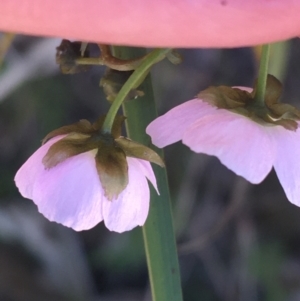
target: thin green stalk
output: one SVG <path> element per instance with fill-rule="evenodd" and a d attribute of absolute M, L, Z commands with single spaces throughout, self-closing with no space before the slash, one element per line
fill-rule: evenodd
<path fill-rule="evenodd" d="M 113 102 L 105 119 L 102 129 L 103 133 L 110 133 L 116 115 L 118 111 L 124 100 L 132 88 L 134 88 L 148 71 L 150 67 L 161 59 L 165 57 L 165 56 L 171 49 L 156 49 L 145 58 L 142 62 L 136 69 L 123 86 L 119 92 L 117 96 Z"/>
<path fill-rule="evenodd" d="M 255 101 L 262 106 L 264 106 L 265 94 L 266 88 L 266 84 L 268 72 L 268 66 L 270 50 L 270 44 L 267 44 L 262 46 L 262 51 L 260 63 L 258 79 L 257 86 L 257 88 L 255 96 Z"/>
<path fill-rule="evenodd" d="M 146 222 L 143 228 L 143 234 L 150 280 L 153 301 L 182 301 L 182 296 L 179 267 L 177 253 L 173 224 L 170 198 L 166 170 L 157 166 L 153 166 L 157 181 L 160 194 L 159 196 L 151 186 L 151 197 L 149 214 Z M 147 126 L 157 115 L 153 94 L 150 75 L 148 75 L 140 88 L 145 92 L 145 96 L 125 102 L 123 106 L 124 113 L 127 118 L 126 123 L 127 133 L 130 138 L 154 149 L 163 157 L 163 151 L 151 145 L 150 138 L 145 132 Z M 129 59 L 143 55 L 146 50 L 138 48 L 114 47 L 114 55 L 123 59 Z"/>

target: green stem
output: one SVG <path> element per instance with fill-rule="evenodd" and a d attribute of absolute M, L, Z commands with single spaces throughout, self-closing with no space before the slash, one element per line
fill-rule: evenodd
<path fill-rule="evenodd" d="M 141 63 L 132 74 L 127 81 L 123 86 L 119 92 L 117 96 L 113 102 L 106 116 L 102 129 L 102 133 L 110 133 L 116 115 L 118 111 L 124 100 L 132 88 L 136 87 L 136 86 L 149 70 L 152 65 L 164 58 L 171 49 L 156 49 L 149 54 Z"/>
<path fill-rule="evenodd" d="M 167 178 L 166 170 L 157 166 L 153 166 L 157 181 L 160 194 L 159 196 L 151 186 L 151 197 L 149 214 L 146 222 L 143 228 L 143 234 L 150 280 L 153 301 L 182 301 L 182 297 L 179 268 L 172 216 L 170 197 Z M 149 136 L 145 134 L 145 129 L 150 122 L 157 117 L 150 75 L 148 75 L 140 88 L 145 92 L 145 96 L 122 103 L 124 112 L 127 117 L 126 123 L 127 133 L 130 138 L 136 141 L 155 149 L 163 157 L 163 150 L 157 149 L 151 144 Z M 113 47 L 114 55 L 123 59 L 128 59 L 142 55 L 146 52 L 144 49 L 137 48 Z"/>
<path fill-rule="evenodd" d="M 262 51 L 260 63 L 257 87 L 256 93 L 254 98 L 256 103 L 257 103 L 261 106 L 265 106 L 264 99 L 265 101 L 265 96 L 266 86 L 268 71 L 268 66 L 270 50 L 270 44 L 267 44 L 262 46 Z"/>

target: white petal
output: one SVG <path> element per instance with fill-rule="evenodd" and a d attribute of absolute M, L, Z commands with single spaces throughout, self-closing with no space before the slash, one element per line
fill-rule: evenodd
<path fill-rule="evenodd" d="M 183 143 L 188 145 L 194 152 L 217 156 L 224 165 L 238 175 L 243 177 L 252 183 L 258 183 L 262 181 L 271 170 L 275 157 L 274 142 L 266 130 L 266 128 L 243 116 L 230 112 L 226 110 L 220 109 L 213 115 L 209 115 L 202 118 L 193 124 L 185 133 L 183 139 Z"/>
<path fill-rule="evenodd" d="M 278 148 L 277 156 L 275 160 L 274 167 L 280 182 L 290 202 L 300 207 L 300 128 L 295 132 L 287 130 L 282 127 L 278 127 L 280 131 L 278 129 L 276 133 L 275 132 L 278 143 L 277 150 Z"/>
<path fill-rule="evenodd" d="M 102 220 L 102 206 L 103 192 L 96 169 L 94 160 L 95 152 L 87 152 L 70 158 L 47 171 L 42 163 L 42 158 L 47 152 L 50 146 L 60 138 L 54 138 L 40 148 L 29 158 L 16 174 L 15 181 L 20 192 L 24 197 L 32 199 L 42 214 L 51 221 L 55 221 L 78 231 L 92 228 Z"/>
<path fill-rule="evenodd" d="M 147 180 L 143 173 L 131 161 L 138 160 L 140 159 L 128 158 L 128 169 L 129 181 L 128 185 L 125 189 L 119 196 L 117 199 L 103 202 L 103 215 L 105 224 L 108 229 L 119 233 L 130 230 L 137 226 L 142 226 L 145 222 L 148 214 L 149 208 L 150 194 Z"/>
<path fill-rule="evenodd" d="M 186 128 L 193 124 L 196 120 L 209 113 L 216 111 L 216 108 L 204 102 L 199 99 L 193 99 L 182 104 L 172 109 L 165 114 L 159 117 L 150 123 L 146 129 L 147 134 L 151 136 L 153 144 L 161 148 L 181 140 Z"/>

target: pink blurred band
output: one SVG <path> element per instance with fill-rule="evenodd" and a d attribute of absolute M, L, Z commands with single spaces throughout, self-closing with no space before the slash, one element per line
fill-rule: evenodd
<path fill-rule="evenodd" d="M 300 35 L 300 1 L 294 0 L 59 0 L 1 0 L 0 31 L 4 31 L 43 36 L 52 36 L 112 44 L 157 47 L 228 47 L 247 46 L 288 39 Z"/>

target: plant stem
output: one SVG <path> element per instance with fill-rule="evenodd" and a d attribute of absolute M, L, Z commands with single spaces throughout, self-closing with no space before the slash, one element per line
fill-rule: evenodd
<path fill-rule="evenodd" d="M 254 98 L 256 103 L 257 103 L 261 106 L 265 106 L 265 95 L 267 78 L 268 72 L 268 66 L 270 50 L 270 44 L 267 44 L 262 46 L 262 51 L 260 63 L 257 87 L 256 93 Z"/>
<path fill-rule="evenodd" d="M 102 44 L 98 44 L 98 45 L 100 49 L 101 53 L 100 57 L 83 57 L 83 56 L 76 59 L 76 61 L 75 61 L 77 65 L 105 65 L 110 68 L 115 70 L 122 71 L 130 71 L 135 70 L 148 55 L 147 54 L 141 57 L 140 57 L 133 59 L 128 60 L 124 60 L 114 57 L 111 53 L 110 46 Z M 168 53 L 168 57 L 171 56 L 171 60 L 174 56 L 171 52 L 171 54 Z M 86 45 L 83 42 L 82 46 L 83 50 Z M 178 57 L 175 57 L 175 63 L 177 58 Z"/>
<path fill-rule="evenodd" d="M 159 188 L 160 194 L 159 196 L 151 186 L 151 197 L 149 214 L 146 222 L 143 228 L 143 234 L 150 280 L 153 301 L 182 301 L 182 297 L 178 259 L 173 224 L 170 198 L 166 170 L 157 166 L 153 166 Z M 155 148 L 150 141 L 150 137 L 146 135 L 145 130 L 148 124 L 157 117 L 156 109 L 153 94 L 150 75 L 148 75 L 140 88 L 145 92 L 145 96 L 123 103 L 123 108 L 126 118 L 127 135 L 134 140 L 155 149 L 163 157 L 163 151 Z M 114 55 L 123 59 L 128 59 L 145 54 L 145 49 L 137 48 L 113 47 Z"/>
<path fill-rule="evenodd" d="M 117 96 L 113 102 L 106 116 L 102 129 L 102 133 L 110 133 L 116 115 L 118 111 L 124 100 L 132 88 L 134 88 L 148 71 L 151 66 L 160 60 L 163 59 L 170 50 L 171 49 L 156 49 L 149 54 L 141 63 L 136 69 L 123 86 L 119 92 Z"/>

